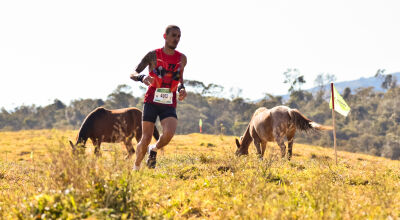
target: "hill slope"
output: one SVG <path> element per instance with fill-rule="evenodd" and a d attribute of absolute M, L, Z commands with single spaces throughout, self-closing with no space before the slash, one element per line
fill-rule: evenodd
<path fill-rule="evenodd" d="M 50 218 L 102 218 L 106 217 L 117 218 L 207 218 L 217 219 L 236 218 L 250 218 L 254 219 L 265 217 L 276 219 L 289 218 L 327 218 L 331 219 L 376 218 L 400 217 L 400 208 L 397 204 L 400 200 L 400 162 L 372 156 L 339 152 L 339 165 L 334 165 L 333 150 L 314 146 L 295 144 L 293 161 L 280 160 L 278 147 L 274 144 L 270 144 L 264 160 L 260 161 L 255 155 L 253 145 L 250 149 L 250 155 L 246 157 L 234 157 L 234 137 L 196 134 L 176 136 L 164 152 L 160 152 L 156 170 L 143 169 L 139 172 L 131 172 L 132 160 L 123 160 L 125 151 L 120 144 L 105 144 L 102 148 L 103 155 L 100 159 L 93 156 L 93 148 L 89 145 L 85 155 L 71 156 L 67 140 L 76 136 L 76 131 L 36 130 L 37 131 L 0 132 L 0 208 L 0 217 L 5 218 L 31 218 L 35 217 Z M 33 150 L 33 159 L 29 156 Z"/>
<path fill-rule="evenodd" d="M 381 86 L 382 82 L 382 80 L 377 79 L 377 78 L 373 76 L 371 77 L 364 77 L 354 80 L 345 81 L 337 82 L 335 83 L 335 87 L 338 91 L 339 93 L 343 93 L 344 89 L 348 87 L 354 92 L 356 89 L 361 88 L 373 87 L 375 91 L 380 91 L 380 92 L 384 91 Z M 307 89 L 305 90 L 313 93 L 317 91 L 318 91 L 319 87 L 312 87 L 314 88 Z M 400 72 L 392 73 L 392 75 L 396 77 L 399 82 L 400 82 Z M 282 96 L 284 100 L 288 100 L 290 95 L 288 94 L 284 94 L 286 95 L 282 95 Z M 325 86 L 325 91 L 330 91 L 330 84 Z M 255 100 L 258 101 L 260 100 Z"/>
<path fill-rule="evenodd" d="M 357 88 L 361 88 L 372 87 L 377 91 L 383 91 L 382 87 L 381 89 L 382 80 L 376 79 L 378 78 L 371 76 L 373 77 L 366 77 L 368 78 L 363 77 L 359 79 L 355 80 L 345 81 L 335 83 L 335 87 L 341 94 L 346 87 L 352 88 L 350 89 L 354 92 Z M 400 79 L 400 72 L 392 73 L 392 75 L 396 77 L 399 81 Z M 318 89 L 314 87 L 314 88 L 309 89 L 308 91 L 315 91 Z M 331 85 L 327 85 L 325 89 L 329 90 Z"/>

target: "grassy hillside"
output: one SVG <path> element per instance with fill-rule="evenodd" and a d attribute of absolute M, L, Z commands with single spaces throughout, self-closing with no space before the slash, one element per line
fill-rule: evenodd
<path fill-rule="evenodd" d="M 234 137 L 196 134 L 176 136 L 164 152 L 160 152 L 157 169 L 151 170 L 144 168 L 139 172 L 131 172 L 133 160 L 124 160 L 125 149 L 119 144 L 105 144 L 102 148 L 102 158 L 93 157 L 93 149 L 90 144 L 83 155 L 72 156 L 66 140 L 75 138 L 77 131 L 45 130 L 36 131 L 0 132 L 0 218 L 103 218 L 107 217 L 120 219 L 141 218 L 209 218 L 218 219 L 235 218 L 258 219 L 262 217 L 270 219 L 294 218 L 353 219 L 400 217 L 400 162 L 366 155 L 339 152 L 339 165 L 335 165 L 332 149 L 298 144 L 294 144 L 294 156 L 292 161 L 280 160 L 278 147 L 274 144 L 269 145 L 264 160 L 260 161 L 255 155 L 254 147 L 251 147 L 250 156 L 238 158 L 234 156 Z"/>

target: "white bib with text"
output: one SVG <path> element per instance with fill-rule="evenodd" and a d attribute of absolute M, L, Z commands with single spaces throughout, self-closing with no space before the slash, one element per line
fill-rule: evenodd
<path fill-rule="evenodd" d="M 173 94 L 169 88 L 157 88 L 155 92 L 155 93 L 153 101 L 157 103 L 166 104 L 173 104 L 172 98 L 173 100 Z"/>

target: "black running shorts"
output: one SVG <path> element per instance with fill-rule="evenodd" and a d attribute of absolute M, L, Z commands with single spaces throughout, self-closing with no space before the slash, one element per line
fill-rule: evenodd
<path fill-rule="evenodd" d="M 176 110 L 174 107 L 168 106 L 160 105 L 149 103 L 144 103 L 143 112 L 143 121 L 147 121 L 155 123 L 158 115 L 159 116 L 161 122 L 164 118 L 170 117 L 174 117 L 177 118 Z"/>

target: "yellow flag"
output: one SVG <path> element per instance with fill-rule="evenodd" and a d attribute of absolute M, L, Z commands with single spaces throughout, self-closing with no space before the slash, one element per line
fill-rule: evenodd
<path fill-rule="evenodd" d="M 333 90 L 333 94 L 331 94 L 331 98 L 329 104 L 331 110 L 332 108 L 332 95 L 334 98 L 334 110 L 339 113 L 346 117 L 350 111 L 351 109 L 339 93 L 333 85 L 332 84 Z"/>

